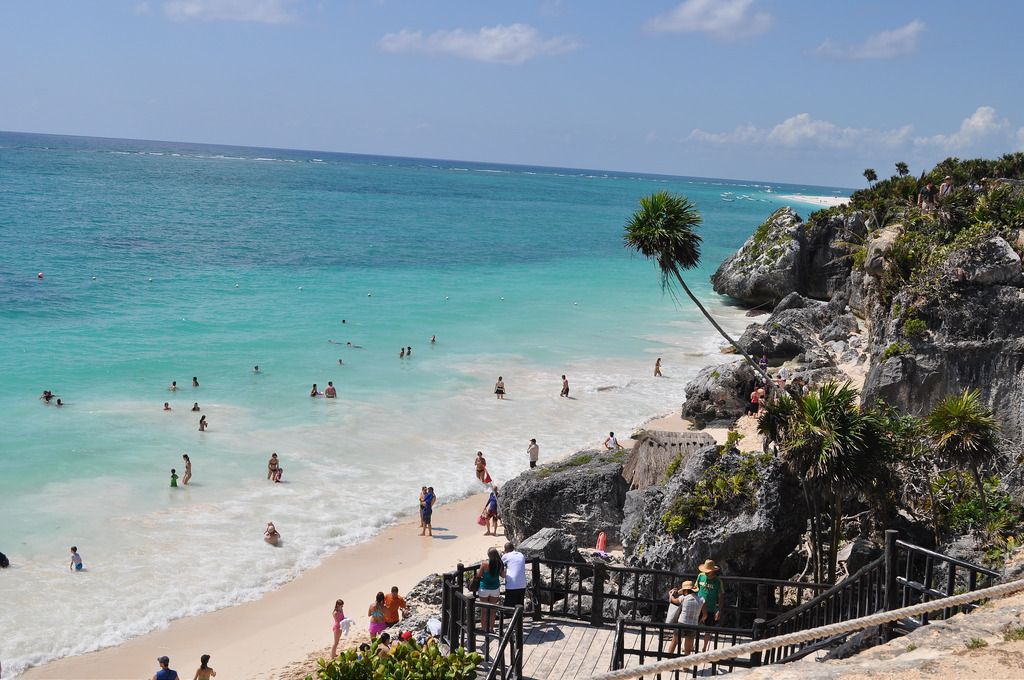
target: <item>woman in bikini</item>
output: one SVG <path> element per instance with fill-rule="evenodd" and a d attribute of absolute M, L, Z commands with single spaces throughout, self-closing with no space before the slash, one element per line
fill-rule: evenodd
<path fill-rule="evenodd" d="M 188 454 L 183 454 L 182 457 L 184 461 L 184 474 L 182 478 L 182 484 L 187 485 L 192 476 L 191 465 L 190 459 Z"/>
<path fill-rule="evenodd" d="M 385 596 L 383 592 L 378 592 L 375 598 L 375 602 L 368 608 L 368 615 L 370 618 L 369 627 L 369 631 L 371 638 L 379 635 L 388 627 L 385 618 Z"/>
<path fill-rule="evenodd" d="M 497 399 L 504 400 L 505 391 L 505 387 L 502 376 L 499 376 L 495 384 L 494 392 Z"/>
<path fill-rule="evenodd" d="M 208 425 L 207 420 L 205 415 L 202 415 L 199 421 L 199 431 L 206 431 Z"/>
<path fill-rule="evenodd" d="M 342 599 L 338 599 L 332 612 L 333 626 L 332 624 L 333 640 L 331 655 L 332 660 L 337 656 L 337 649 L 343 628 L 347 634 L 348 626 L 343 624 L 345 621 L 345 615 L 343 610 L 344 602 Z"/>

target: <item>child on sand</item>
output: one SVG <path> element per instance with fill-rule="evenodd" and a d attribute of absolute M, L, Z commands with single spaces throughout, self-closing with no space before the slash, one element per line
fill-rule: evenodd
<path fill-rule="evenodd" d="M 178 476 L 175 469 L 171 469 L 170 486 L 172 488 L 177 488 L 177 484 Z"/>
<path fill-rule="evenodd" d="M 332 630 L 334 636 L 331 654 L 332 659 L 337 656 L 337 649 L 341 635 L 343 634 L 347 637 L 352 620 L 346 619 L 343 609 L 345 602 L 341 599 L 337 599 L 332 614 L 333 621 Z"/>
<path fill-rule="evenodd" d="M 75 571 L 82 571 L 84 568 L 81 556 L 80 556 L 75 545 L 70 548 L 71 558 L 69 569 Z"/>

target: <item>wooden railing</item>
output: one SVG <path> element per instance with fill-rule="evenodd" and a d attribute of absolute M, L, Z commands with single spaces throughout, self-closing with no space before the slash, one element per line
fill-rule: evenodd
<path fill-rule="evenodd" d="M 757 624 L 751 629 L 676 623 L 644 622 L 630 622 L 620 618 L 616 623 L 613 653 L 609 671 L 624 667 L 626 657 L 635 657 L 640 664 L 681 657 L 686 635 L 693 636 L 693 650 L 698 651 L 703 649 L 705 637 L 707 638 L 709 651 L 753 641 L 760 638 L 763 621 L 759 619 Z M 710 670 L 701 674 L 716 675 L 732 671 L 738 668 L 749 668 L 761 665 L 760 654 L 747 657 L 738 657 L 710 664 Z M 695 668 L 687 671 L 675 671 L 654 677 L 678 680 L 686 676 L 697 677 L 699 671 Z M 675 635 L 679 636 L 675 650 L 671 652 L 667 651 L 667 644 Z M 635 646 L 627 646 L 626 639 L 635 639 Z"/>

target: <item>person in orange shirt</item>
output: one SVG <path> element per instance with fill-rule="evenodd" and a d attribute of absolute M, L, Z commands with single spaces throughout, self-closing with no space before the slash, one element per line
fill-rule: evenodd
<path fill-rule="evenodd" d="M 402 615 L 409 616 L 409 610 L 406 601 L 399 594 L 399 590 L 397 586 L 393 586 L 390 593 L 385 598 L 384 608 L 385 612 L 385 624 L 389 627 L 399 623 Z"/>

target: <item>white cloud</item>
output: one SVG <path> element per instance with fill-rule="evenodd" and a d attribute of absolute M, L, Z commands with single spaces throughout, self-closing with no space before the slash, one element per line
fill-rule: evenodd
<path fill-rule="evenodd" d="M 831 40 L 826 40 L 815 49 L 817 53 L 826 56 L 844 59 L 889 59 L 912 53 L 917 49 L 918 39 L 926 27 L 924 22 L 915 19 L 904 26 L 891 30 L 882 31 L 868 36 L 863 43 L 853 44 L 847 44 L 835 43 Z"/>
<path fill-rule="evenodd" d="M 769 13 L 753 11 L 752 6 L 755 0 L 686 0 L 673 9 L 648 21 L 647 28 L 652 31 L 677 33 L 690 32 L 705 32 L 720 38 L 732 39 L 754 35 L 767 31 L 771 26 L 773 19 Z"/>
<path fill-rule="evenodd" d="M 938 134 L 928 137 L 919 137 L 914 139 L 915 146 L 938 146 L 951 151 L 965 148 L 992 137 L 1005 135 L 1010 128 L 1009 122 L 1004 118 L 1000 118 L 994 108 L 989 106 L 980 106 L 969 116 L 963 120 L 958 131 L 950 134 Z"/>
<path fill-rule="evenodd" d="M 178 21 L 196 20 L 211 21 L 232 21 L 274 24 L 286 23 L 295 19 L 287 9 L 288 0 L 169 0 L 163 3 L 163 12 L 167 18 Z"/>
<path fill-rule="evenodd" d="M 807 113 L 800 113 L 785 120 L 769 129 L 756 127 L 750 124 L 740 125 L 730 132 L 710 132 L 695 128 L 686 140 L 714 144 L 761 144 L 778 147 L 838 149 L 864 145 L 890 147 L 900 146 L 911 138 L 912 126 L 908 125 L 893 130 L 880 130 L 869 128 L 842 127 L 832 122 L 814 119 Z"/>
<path fill-rule="evenodd" d="M 411 52 L 448 55 L 478 61 L 509 64 L 519 64 L 538 56 L 559 54 L 575 50 L 579 45 L 566 37 L 543 38 L 536 28 L 526 24 L 514 24 L 480 28 L 476 33 L 461 29 L 436 31 L 428 36 L 421 32 L 404 29 L 396 33 L 386 34 L 380 41 L 380 49 L 392 53 Z"/>

